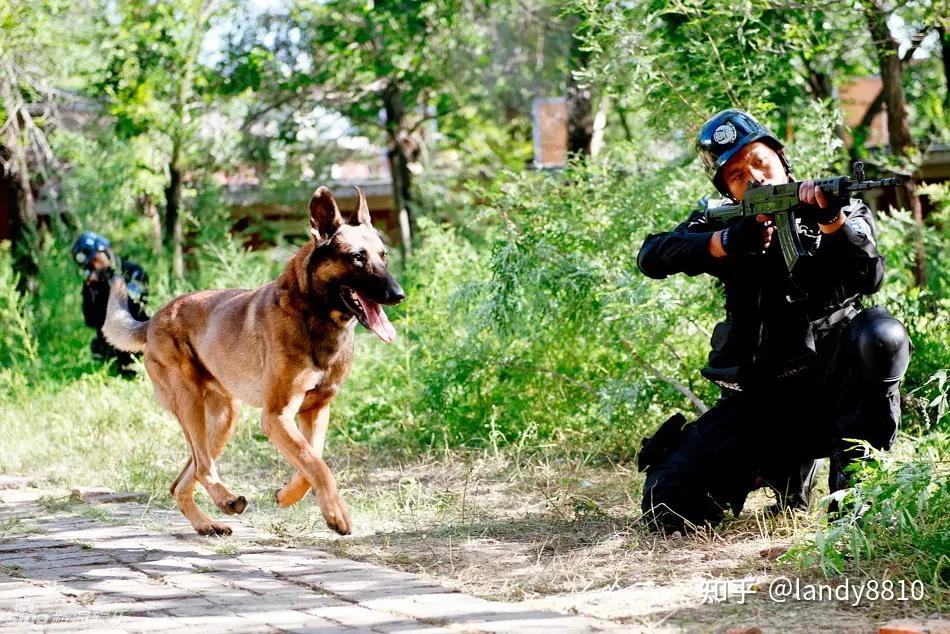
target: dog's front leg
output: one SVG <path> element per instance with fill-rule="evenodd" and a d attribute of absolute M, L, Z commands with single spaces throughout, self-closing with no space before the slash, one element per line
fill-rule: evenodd
<path fill-rule="evenodd" d="M 318 457 L 322 458 L 329 421 L 330 406 L 328 400 L 315 408 L 299 412 L 297 416 L 298 420 L 298 427 L 302 434 L 306 438 Z M 305 496 L 310 489 L 310 485 L 306 477 L 301 471 L 296 471 L 290 481 L 285 484 L 283 488 L 277 491 L 276 496 L 279 507 L 287 507 L 297 503 Z"/>
<path fill-rule="evenodd" d="M 265 408 L 262 419 L 262 430 L 281 453 L 306 479 L 316 496 L 323 515 L 329 527 L 340 534 L 347 535 L 352 531 L 348 508 L 338 493 L 334 478 L 327 465 L 297 428 L 294 422 L 294 416 L 303 401 L 304 392 L 287 399 L 268 399 L 271 405 Z"/>

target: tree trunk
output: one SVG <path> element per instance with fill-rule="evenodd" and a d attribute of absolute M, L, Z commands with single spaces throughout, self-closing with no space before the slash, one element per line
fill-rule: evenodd
<path fill-rule="evenodd" d="M 13 268 L 19 275 L 19 292 L 26 292 L 38 274 L 39 270 L 34 254 L 35 223 L 31 222 L 24 212 L 22 187 L 19 175 L 8 169 L 0 167 L 0 206 L 4 209 L 9 230 Z M 0 158 L 9 157 L 9 150 L 0 144 Z"/>
<path fill-rule="evenodd" d="M 942 23 L 938 23 L 936 29 L 940 40 L 946 92 L 944 99 L 945 107 L 950 111 L 950 35 L 945 27 Z"/>
<path fill-rule="evenodd" d="M 852 144 L 850 152 L 852 162 L 860 159 L 859 146 L 863 147 L 874 119 L 880 112 L 884 104 L 885 94 L 883 87 L 868 106 L 858 125 L 852 129 Z M 924 37 L 923 31 L 912 39 L 912 45 L 906 50 L 902 59 L 903 64 L 909 62 L 920 45 Z"/>
<path fill-rule="evenodd" d="M 891 34 L 887 25 L 888 14 L 875 2 L 865 5 L 865 16 L 878 55 L 888 130 L 888 139 L 891 152 L 897 156 L 906 156 L 909 149 L 913 147 L 913 140 L 910 134 L 905 93 L 902 83 L 903 63 L 898 53 L 900 45 Z M 905 178 L 903 190 L 907 205 L 911 211 L 917 226 L 917 236 L 915 242 L 915 256 L 914 271 L 916 284 L 923 287 L 926 283 L 926 255 L 924 245 L 924 226 L 921 202 L 916 192 L 916 184 L 913 178 Z"/>
<path fill-rule="evenodd" d="M 808 73 L 809 93 L 815 101 L 819 103 L 834 99 L 834 88 L 831 75 L 825 72 L 813 69 L 807 60 L 802 60 Z M 835 135 L 844 142 L 848 141 L 845 127 L 841 122 L 835 124 Z"/>
<path fill-rule="evenodd" d="M 139 205 L 143 214 L 148 220 L 151 228 L 153 248 L 156 252 L 161 252 L 163 240 L 162 227 L 162 221 L 156 204 L 150 195 L 144 194 L 139 199 Z"/>
<path fill-rule="evenodd" d="M 400 231 L 400 250 L 404 261 L 412 255 L 412 240 L 416 232 L 415 219 L 412 210 L 412 197 L 411 190 L 412 174 L 409 168 L 409 160 L 402 142 L 404 111 L 401 93 L 397 87 L 391 84 L 384 93 L 384 103 L 386 119 L 385 125 L 389 140 L 387 155 L 391 174 L 393 205 L 398 215 Z"/>
<path fill-rule="evenodd" d="M 181 192 L 181 171 L 174 156 L 178 152 L 173 152 L 173 159 L 169 165 L 169 182 L 164 191 L 165 195 L 165 206 L 164 237 L 165 247 L 171 252 L 172 258 L 173 275 L 177 279 L 183 278 L 184 273 L 182 239 L 183 235 L 180 214 Z"/>
<path fill-rule="evenodd" d="M 568 128 L 568 154 L 575 156 L 591 156 L 591 144 L 594 132 L 594 115 L 592 107 L 592 94 L 589 88 L 579 86 L 571 72 L 567 92 Z"/>
<path fill-rule="evenodd" d="M 583 86 L 579 84 L 575 73 L 587 69 L 590 59 L 590 53 L 583 48 L 583 39 L 586 28 L 582 17 L 572 16 L 570 21 L 572 35 L 569 56 L 567 90 L 568 142 L 568 156 L 578 156 L 589 157 L 591 153 L 591 145 L 594 135 L 594 125 L 593 94 L 590 86 Z"/>
<path fill-rule="evenodd" d="M 891 34 L 886 22 L 888 15 L 873 5 L 866 10 L 866 16 L 878 57 L 887 119 L 889 143 L 892 153 L 905 157 L 908 148 L 914 144 L 910 134 L 905 94 L 902 83 L 903 63 L 898 54 L 899 43 Z"/>
<path fill-rule="evenodd" d="M 618 104 L 615 109 L 624 134 L 625 139 L 628 143 L 633 141 L 633 135 L 632 130 L 627 119 L 627 113 L 626 109 Z"/>
<path fill-rule="evenodd" d="M 590 155 L 592 159 L 597 157 L 604 147 L 604 138 L 610 101 L 608 96 L 604 95 L 602 98 L 593 121 L 590 148 Z"/>

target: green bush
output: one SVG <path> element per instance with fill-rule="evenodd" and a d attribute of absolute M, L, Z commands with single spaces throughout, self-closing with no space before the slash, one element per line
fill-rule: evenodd
<path fill-rule="evenodd" d="M 950 453 L 950 437 L 945 433 L 935 433 L 908 444 L 899 453 L 873 452 L 874 459 L 862 465 L 855 474 L 859 484 L 834 496 L 844 505 L 859 512 L 846 513 L 789 552 L 788 557 L 805 569 L 818 565 L 827 575 L 839 575 L 857 569 L 870 578 L 912 581 L 919 580 L 925 585 L 929 599 L 939 604 L 950 598 L 950 520 L 946 514 L 950 504 L 950 469 L 947 465 L 947 457 Z"/>

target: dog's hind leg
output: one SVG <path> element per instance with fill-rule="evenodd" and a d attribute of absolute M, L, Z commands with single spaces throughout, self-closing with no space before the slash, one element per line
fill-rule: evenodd
<path fill-rule="evenodd" d="M 172 493 L 180 510 L 191 523 L 199 535 L 230 535 L 233 531 L 229 526 L 214 521 L 201 511 L 194 499 L 194 490 L 196 485 L 195 472 L 195 461 L 190 457 L 174 486 Z"/>
<path fill-rule="evenodd" d="M 233 433 L 237 414 L 240 406 L 240 402 L 213 391 L 207 391 L 204 400 L 206 437 L 213 465 L 220 456 Z M 247 505 L 247 500 L 243 495 L 235 497 L 228 502 L 228 508 L 223 510 L 227 513 L 243 513 Z"/>
<path fill-rule="evenodd" d="M 322 457 L 329 421 L 330 406 L 328 402 L 318 407 L 299 412 L 297 416 L 299 429 L 304 438 L 308 441 L 317 457 Z M 281 489 L 277 491 L 276 497 L 279 507 L 287 507 L 300 501 L 310 489 L 310 485 L 306 478 L 300 471 L 296 471 L 290 481 Z"/>
<path fill-rule="evenodd" d="M 183 417 L 183 404 L 175 387 L 183 383 L 179 380 L 174 380 L 167 366 L 154 359 L 146 358 L 146 367 L 155 387 L 160 402 L 178 418 L 189 447 L 189 458 L 182 470 L 170 487 L 170 491 L 180 511 L 200 535 L 229 535 L 233 531 L 227 525 L 212 521 L 198 506 L 194 500 L 195 476 L 195 463 L 192 437 L 194 429 L 188 424 L 189 419 Z"/>
<path fill-rule="evenodd" d="M 194 498 L 194 490 L 197 483 L 197 474 L 195 452 L 195 437 L 203 438 L 199 429 L 186 425 L 183 419 L 180 419 L 190 446 L 191 455 L 174 486 L 172 493 L 180 510 L 191 523 L 199 535 L 228 535 L 232 534 L 232 529 L 225 524 L 214 521 L 199 508 Z"/>
<path fill-rule="evenodd" d="M 208 389 L 203 389 L 200 397 L 195 390 L 180 394 L 179 399 L 184 414 L 190 421 L 190 437 L 195 467 L 195 478 L 207 491 L 218 508 L 226 514 L 241 513 L 247 505 L 245 496 L 236 496 L 228 490 L 221 480 L 216 467 L 213 448 L 220 453 L 230 436 L 235 413 L 230 401 L 219 394 Z M 206 411 L 212 414 L 211 418 L 206 417 Z"/>

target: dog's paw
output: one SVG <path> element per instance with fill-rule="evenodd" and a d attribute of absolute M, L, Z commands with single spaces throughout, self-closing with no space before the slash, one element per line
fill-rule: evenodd
<path fill-rule="evenodd" d="M 228 506 L 232 513 L 237 514 L 242 514 L 245 510 L 247 506 L 247 501 L 245 496 L 237 496 L 228 502 Z"/>
<path fill-rule="evenodd" d="M 226 514 L 230 515 L 243 513 L 247 506 L 247 499 L 243 496 L 236 496 L 226 501 L 222 504 L 217 504 L 219 509 Z"/>
<path fill-rule="evenodd" d="M 232 529 L 227 525 L 215 522 L 210 522 L 201 524 L 195 527 L 198 534 L 204 536 L 219 535 L 223 535 L 227 536 L 232 534 Z"/>
<path fill-rule="evenodd" d="M 321 505 L 322 512 L 328 527 L 341 535 L 349 535 L 351 532 L 351 522 L 348 507 L 341 497 L 337 495 L 326 503 Z"/>

